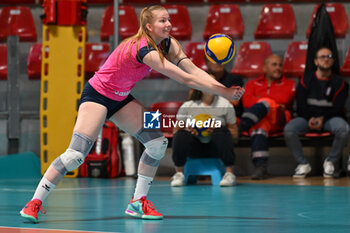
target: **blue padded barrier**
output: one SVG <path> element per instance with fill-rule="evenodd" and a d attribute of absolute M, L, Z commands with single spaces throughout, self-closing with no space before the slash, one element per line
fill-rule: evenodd
<path fill-rule="evenodd" d="M 37 178 L 42 176 L 40 172 L 40 160 L 37 155 L 31 152 L 26 152 L 24 153 L 14 154 L 8 155 L 4 155 L 0 156 L 0 179 L 7 178 Z"/>

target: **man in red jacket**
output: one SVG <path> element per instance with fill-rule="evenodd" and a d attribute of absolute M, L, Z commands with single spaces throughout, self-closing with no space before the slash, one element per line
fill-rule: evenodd
<path fill-rule="evenodd" d="M 291 118 L 291 111 L 295 95 L 295 81 L 286 79 L 282 74 L 282 60 L 280 56 L 275 54 L 271 54 L 265 59 L 264 68 L 264 75 L 248 82 L 245 87 L 246 91 L 242 99 L 244 108 L 246 109 L 242 115 L 239 127 L 239 133 L 248 132 L 251 139 L 251 151 L 252 159 L 255 169 L 252 175 L 252 179 L 262 179 L 266 178 L 267 174 L 268 148 L 268 136 L 274 133 L 282 132 L 284 126 Z"/>

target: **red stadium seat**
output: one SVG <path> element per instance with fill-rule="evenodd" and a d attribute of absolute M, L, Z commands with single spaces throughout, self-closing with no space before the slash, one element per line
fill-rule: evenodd
<path fill-rule="evenodd" d="M 255 39 L 278 38 L 293 38 L 296 28 L 296 22 L 294 12 L 292 6 L 289 4 L 265 4 L 262 9 L 259 19 L 258 25 L 254 33 Z"/>
<path fill-rule="evenodd" d="M 339 38 L 343 38 L 345 37 L 348 30 L 348 21 L 345 9 L 343 4 L 339 3 L 326 3 L 326 8 L 332 22 L 333 27 L 334 29 L 335 37 Z M 316 14 L 318 8 L 319 8 L 320 4 L 317 4 L 314 9 L 309 25 L 309 27 L 306 33 L 307 37 L 309 37 L 311 30 L 312 24 Z"/>
<path fill-rule="evenodd" d="M 317 0 L 291 0 L 292 1 L 292 2 L 297 3 L 306 3 L 315 2 L 319 3 L 321 1 Z M 323 2 L 332 2 L 332 0 L 326 0 Z M 349 0 L 344 0 L 341 2 L 345 2 Z M 288 0 L 286 1 L 290 1 L 290 0 Z"/>
<path fill-rule="evenodd" d="M 309 43 L 305 41 L 299 42 L 295 41 L 290 43 L 286 51 L 284 56 L 283 67 L 283 73 L 288 77 L 298 77 L 304 73 L 306 58 L 308 44 Z"/>
<path fill-rule="evenodd" d="M 103 64 L 108 57 L 110 50 L 109 52 L 110 47 L 108 43 L 87 43 L 85 46 L 85 79 L 87 79 L 91 78 L 94 74 Z"/>
<path fill-rule="evenodd" d="M 37 0 L 0 0 L 0 4 L 13 4 L 11 5 L 18 4 L 37 4 Z M 41 4 L 43 0 L 40 0 L 40 2 Z"/>
<path fill-rule="evenodd" d="M 28 56 L 27 63 L 27 67 L 28 79 L 33 80 L 40 80 L 41 76 L 41 71 L 42 51 L 42 45 L 41 43 L 37 43 L 32 45 Z"/>
<path fill-rule="evenodd" d="M 309 132 L 311 133 L 307 133 L 302 136 L 313 138 L 316 137 L 327 137 L 331 136 L 331 133 L 329 132 L 319 132 L 321 133 L 313 132 Z"/>
<path fill-rule="evenodd" d="M 268 0 L 270 1 L 262 0 L 248 0 L 250 1 L 244 0 L 246 1 L 242 0 L 238 0 L 240 1 L 244 1 L 242 2 L 249 3 L 247 2 L 252 3 L 260 3 L 260 4 L 268 2 L 274 2 L 278 3 L 283 2 L 288 2 L 293 1 L 295 0 Z M 304 0 L 304 2 L 308 2 L 306 1 Z"/>
<path fill-rule="evenodd" d="M 186 55 L 188 56 L 195 65 L 204 70 L 207 70 L 207 68 L 204 57 L 205 55 L 204 51 L 205 43 L 203 42 L 190 42 L 192 43 L 188 43 L 185 50 Z"/>
<path fill-rule="evenodd" d="M 29 7 L 22 7 L 12 6 L 10 7 L 2 7 L 0 10 L 0 41 L 6 41 L 8 36 L 15 35 L 19 36 L 19 41 L 35 42 L 37 39 L 37 34 L 34 21 Z"/>
<path fill-rule="evenodd" d="M 114 0 L 87 0 L 87 4 L 113 4 L 114 2 Z"/>
<path fill-rule="evenodd" d="M 269 138 L 276 137 L 282 137 L 284 135 L 283 131 L 279 131 L 277 132 L 269 132 L 268 138 L 269 136 Z M 242 136 L 244 136 L 249 137 L 249 135 L 250 137 L 249 132 L 245 131 L 243 133 L 242 131 Z"/>
<path fill-rule="evenodd" d="M 242 39 L 244 31 L 244 25 L 239 6 L 232 4 L 220 4 L 218 5 L 211 5 L 210 7 L 208 16 L 206 20 L 206 23 L 203 35 L 204 40 L 206 40 L 212 35 L 218 33 L 222 33 L 227 35 L 234 39 Z"/>
<path fill-rule="evenodd" d="M 232 1 L 229 0 L 225 1 L 219 1 L 225 3 L 225 2 L 230 3 L 230 2 L 233 3 L 231 2 L 240 3 L 246 3 L 249 1 L 245 0 L 236 0 Z M 204 0 L 205 3 L 212 4 L 218 4 L 218 0 Z M 253 0 L 249 0 L 251 1 Z"/>
<path fill-rule="evenodd" d="M 167 123 L 168 121 L 168 120 L 175 121 L 176 119 L 176 115 L 178 111 L 178 110 L 182 104 L 182 102 L 176 101 L 168 101 L 166 102 L 161 102 L 155 103 L 150 106 L 149 111 L 155 111 L 159 110 L 160 113 L 162 113 L 161 119 L 162 119 L 164 114 L 165 115 L 167 116 Z M 173 136 L 173 127 L 170 127 L 164 128 L 162 124 L 161 125 L 161 129 L 165 137 L 170 138 L 174 137 Z M 166 125 L 169 126 L 169 124 Z"/>
<path fill-rule="evenodd" d="M 6 80 L 7 78 L 7 45 L 5 44 L 0 44 L 0 55 L 1 53 L 0 60 L 0 80 Z"/>
<path fill-rule="evenodd" d="M 161 0 L 154 1 L 152 0 L 121 0 L 121 3 L 124 4 L 140 4 L 144 5 L 151 4 L 160 4 L 161 2 Z"/>
<path fill-rule="evenodd" d="M 272 54 L 271 48 L 269 43 L 265 42 L 243 42 L 239 47 L 238 53 L 237 53 L 235 61 L 234 66 L 231 72 L 232 73 L 240 75 L 247 77 L 256 77 L 262 75 L 263 73 L 264 60 L 268 55 Z"/>
<path fill-rule="evenodd" d="M 163 5 L 167 10 L 170 16 L 171 20 L 172 27 L 171 34 L 174 37 L 179 40 L 191 40 L 192 30 L 191 22 L 187 7 L 184 5 Z"/>
<path fill-rule="evenodd" d="M 310 133 L 306 133 L 302 136 L 311 138 L 320 137 L 327 137 L 331 136 L 331 133 L 329 132 L 319 132 L 321 133 L 313 132 L 308 132 Z M 275 132 L 268 136 L 271 137 L 280 137 L 284 135 L 283 131 L 279 132 Z M 246 132 L 242 132 L 242 135 L 245 136 L 249 136 L 249 133 L 245 131 Z"/>
<path fill-rule="evenodd" d="M 171 3 L 180 4 L 178 3 L 189 4 L 199 3 L 203 3 L 206 1 L 202 0 L 168 0 L 164 1 L 168 4 Z"/>
<path fill-rule="evenodd" d="M 132 6 L 126 6 L 122 5 L 124 6 L 119 6 L 119 35 L 121 39 L 124 39 L 133 35 L 136 34 L 139 28 L 138 18 L 134 7 Z M 114 15 L 113 10 L 114 12 L 114 6 L 110 6 L 106 8 L 106 9 L 103 16 L 102 21 L 100 32 L 101 41 L 108 41 L 110 36 L 114 36 Z"/>
<path fill-rule="evenodd" d="M 346 77 L 350 77 L 350 46 L 347 51 L 345 59 L 340 71 L 342 76 Z"/>

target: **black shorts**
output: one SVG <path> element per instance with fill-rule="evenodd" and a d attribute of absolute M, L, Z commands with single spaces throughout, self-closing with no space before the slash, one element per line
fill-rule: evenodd
<path fill-rule="evenodd" d="M 130 93 L 127 97 L 127 98 L 121 101 L 116 101 L 106 97 L 98 92 L 87 82 L 82 92 L 80 104 L 81 104 L 85 102 L 94 102 L 102 105 L 106 107 L 108 111 L 107 112 L 107 119 L 108 119 L 115 113 L 123 107 L 130 102 L 135 99 Z"/>

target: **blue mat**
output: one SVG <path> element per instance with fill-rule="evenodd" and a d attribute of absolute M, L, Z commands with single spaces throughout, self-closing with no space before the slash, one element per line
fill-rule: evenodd
<path fill-rule="evenodd" d="M 15 154 L 0 156 L 0 179 L 5 178 L 36 178 L 41 177 L 40 166 L 40 159 L 34 153 L 30 152 L 24 152 L 26 153 Z"/>

